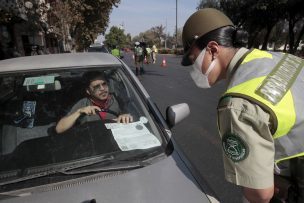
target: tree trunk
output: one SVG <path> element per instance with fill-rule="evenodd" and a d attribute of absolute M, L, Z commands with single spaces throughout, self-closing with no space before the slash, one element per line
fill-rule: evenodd
<path fill-rule="evenodd" d="M 300 32 L 299 33 L 298 37 L 294 45 L 294 50 L 297 50 L 298 47 L 301 39 L 304 34 L 304 23 L 303 25 Z"/>
<path fill-rule="evenodd" d="M 271 31 L 272 31 L 273 26 L 272 25 L 268 25 L 270 26 L 267 26 L 267 31 L 265 36 L 264 39 L 262 47 L 262 50 L 267 50 L 267 46 Z"/>
<path fill-rule="evenodd" d="M 295 50 L 294 52 L 294 45 L 293 47 L 294 43 L 294 39 L 295 37 L 294 35 L 294 31 L 293 31 L 295 23 L 293 18 L 290 18 L 289 21 L 289 53 L 294 54 Z"/>

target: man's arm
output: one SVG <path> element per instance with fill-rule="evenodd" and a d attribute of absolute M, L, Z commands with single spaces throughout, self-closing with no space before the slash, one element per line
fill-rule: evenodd
<path fill-rule="evenodd" d="M 245 187 L 241 187 L 243 188 L 243 193 L 246 199 L 251 203 L 269 203 L 269 202 L 273 196 L 274 192 L 274 188 L 272 185 L 272 187 L 264 189 L 254 189 Z"/>
<path fill-rule="evenodd" d="M 64 117 L 57 123 L 56 128 L 56 132 L 58 133 L 62 133 L 71 128 L 75 123 L 78 118 L 83 114 L 88 115 L 92 115 L 96 114 L 96 110 L 100 111 L 101 110 L 99 107 L 95 106 L 86 106 L 88 107 L 84 107 L 77 110 L 73 113 L 69 115 Z"/>

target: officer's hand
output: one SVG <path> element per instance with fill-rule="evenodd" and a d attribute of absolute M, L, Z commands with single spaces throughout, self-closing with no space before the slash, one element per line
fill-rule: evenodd
<path fill-rule="evenodd" d="M 129 114 L 121 114 L 123 115 L 119 115 L 117 119 L 114 119 L 118 122 L 116 123 L 127 123 L 125 124 L 133 122 L 133 117 Z"/>
<path fill-rule="evenodd" d="M 97 114 L 96 113 L 96 109 L 97 111 L 101 111 L 101 109 L 99 107 L 95 106 L 89 106 L 81 108 L 78 110 L 80 114 L 93 115 Z"/>

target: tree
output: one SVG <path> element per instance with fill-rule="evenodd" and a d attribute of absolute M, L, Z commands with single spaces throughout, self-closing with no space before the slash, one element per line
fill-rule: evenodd
<path fill-rule="evenodd" d="M 289 52 L 294 54 L 296 50 L 299 45 L 299 43 L 302 38 L 304 34 L 304 9 L 303 11 L 304 4 L 303 0 L 288 0 L 286 7 L 287 13 L 287 19 L 289 23 Z M 296 35 L 297 32 L 298 33 L 298 37 L 299 38 L 295 39 Z"/>
<path fill-rule="evenodd" d="M 161 25 L 160 26 L 156 26 L 151 28 L 151 31 L 154 35 L 160 44 L 160 42 L 163 41 L 161 40 L 165 38 L 165 31 L 164 33 L 165 29 L 165 26 Z"/>
<path fill-rule="evenodd" d="M 89 45 L 93 43 L 98 34 L 104 34 L 108 25 L 109 21 L 109 16 L 113 6 L 117 7 L 121 0 L 93 0 L 95 1 L 89 0 L 65 0 L 69 5 L 72 16 L 72 21 L 70 27 L 71 32 L 71 36 L 75 39 L 76 45 L 76 50 L 81 50 L 86 49 Z"/>
<path fill-rule="evenodd" d="M 57 37 L 60 42 L 61 40 L 63 45 L 64 50 L 62 51 L 69 51 L 69 49 L 66 50 L 64 47 L 69 46 L 69 42 L 72 40 L 70 35 L 69 28 L 73 21 L 73 15 L 72 15 L 70 6 L 67 2 L 61 1 L 57 1 L 56 4 L 51 5 L 51 12 L 49 12 L 50 19 L 49 17 L 50 30 L 54 33 L 58 34 Z"/>
<path fill-rule="evenodd" d="M 221 10 L 233 21 L 235 25 L 244 29 L 248 32 L 249 36 L 248 45 L 249 48 L 254 47 L 258 47 L 262 44 L 262 49 L 267 49 L 268 41 L 274 42 L 278 41 L 280 45 L 287 37 L 290 49 L 289 50 L 290 53 L 294 53 L 304 35 L 304 9 L 303 11 L 304 4 L 303 0 L 258 0 L 260 1 L 252 0 L 217 0 L 213 1 L 209 0 L 201 0 L 198 5 L 198 9 L 206 7 L 213 7 Z M 287 22 L 288 35 L 286 37 L 285 26 L 285 22 Z M 279 30 L 279 26 L 284 29 Z M 272 36 L 276 34 L 276 37 Z"/>
<path fill-rule="evenodd" d="M 33 37 L 35 33 L 42 32 L 46 33 L 48 29 L 47 18 L 47 14 L 49 10 L 49 6 L 45 2 L 39 1 L 29 0 L 24 3 L 24 1 L 18 1 L 12 2 L 8 5 L 4 4 L 0 6 L 0 24 L 6 25 L 12 39 L 11 43 L 15 43 L 15 38 L 13 28 L 16 23 L 24 22 L 27 29 L 31 32 Z"/>
<path fill-rule="evenodd" d="M 133 43 L 137 41 L 141 42 L 145 42 L 149 45 L 151 46 L 154 44 L 158 46 L 159 47 L 161 47 L 161 42 L 167 38 L 165 37 L 168 37 L 165 32 L 165 26 L 161 25 L 153 27 L 146 31 L 141 33 L 133 38 Z"/>
<path fill-rule="evenodd" d="M 127 35 L 125 35 L 124 30 L 116 26 L 112 26 L 110 29 L 109 33 L 105 35 L 105 43 L 109 48 L 113 48 L 117 46 L 121 48 L 126 46 L 129 39 Z"/>

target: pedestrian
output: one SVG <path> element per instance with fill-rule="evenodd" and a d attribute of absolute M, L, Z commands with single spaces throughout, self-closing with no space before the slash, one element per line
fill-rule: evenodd
<path fill-rule="evenodd" d="M 115 46 L 115 48 L 111 50 L 111 54 L 116 57 L 121 58 L 121 53 L 119 48 L 117 47 L 119 46 Z"/>
<path fill-rule="evenodd" d="M 136 70 L 136 75 L 144 74 L 143 63 L 144 58 L 143 49 L 141 45 L 140 46 L 140 42 L 135 42 L 134 55 L 135 64 Z"/>
<path fill-rule="evenodd" d="M 245 32 L 235 27 L 229 18 L 217 9 L 207 8 L 196 11 L 188 18 L 183 28 L 182 36 L 184 51 L 182 62 L 184 66 L 193 65 L 190 74 L 196 85 L 201 88 L 210 88 L 223 79 L 227 80 L 227 89 L 220 99 L 217 107 L 219 132 L 222 144 L 225 176 L 226 180 L 241 187 L 244 195 L 244 202 L 259 203 L 269 202 L 274 194 L 274 174 L 287 175 L 288 169 L 295 168 L 297 170 L 289 170 L 291 178 L 298 179 L 299 196 L 297 202 L 303 202 L 304 185 L 304 152 L 304 96 L 303 92 L 304 82 L 303 59 L 290 54 L 245 48 L 246 41 Z"/>
<path fill-rule="evenodd" d="M 150 45 L 147 45 L 146 50 L 146 63 L 149 64 L 150 64 L 150 60 L 152 51 L 150 47 L 148 46 Z"/>
<path fill-rule="evenodd" d="M 158 50 L 155 44 L 152 46 L 152 56 L 153 64 L 157 63 L 156 62 L 156 59 L 158 51 Z"/>

